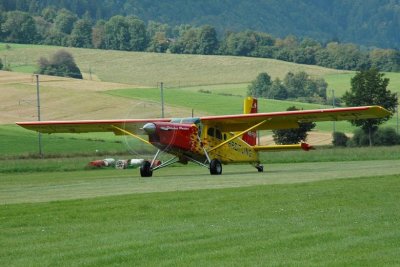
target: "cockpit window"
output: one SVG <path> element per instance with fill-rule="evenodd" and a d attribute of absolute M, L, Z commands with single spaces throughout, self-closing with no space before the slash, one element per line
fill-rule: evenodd
<path fill-rule="evenodd" d="M 169 122 L 173 123 L 190 124 L 196 124 L 200 123 L 200 118 L 190 117 L 186 118 L 175 118 L 171 119 L 171 121 Z"/>
<path fill-rule="evenodd" d="M 218 129 L 212 128 L 208 128 L 207 134 L 212 137 L 216 137 L 218 139 L 222 140 L 223 138 L 222 132 Z"/>
<path fill-rule="evenodd" d="M 215 137 L 218 139 L 222 140 L 222 134 L 220 130 L 216 129 L 216 133 Z"/>
<path fill-rule="evenodd" d="M 207 134 L 210 136 L 214 137 L 214 128 L 208 128 Z"/>

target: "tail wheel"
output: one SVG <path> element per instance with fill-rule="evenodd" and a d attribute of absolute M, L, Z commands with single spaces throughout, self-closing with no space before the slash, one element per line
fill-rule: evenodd
<path fill-rule="evenodd" d="M 140 166 L 140 171 L 141 177 L 151 177 L 153 173 L 153 170 L 151 168 L 151 163 L 148 161 L 144 161 L 141 167 Z"/>
<path fill-rule="evenodd" d="M 212 161 L 211 159 L 210 166 L 210 174 L 213 175 L 220 175 L 222 172 L 222 166 L 221 162 L 217 159 L 213 159 Z"/>

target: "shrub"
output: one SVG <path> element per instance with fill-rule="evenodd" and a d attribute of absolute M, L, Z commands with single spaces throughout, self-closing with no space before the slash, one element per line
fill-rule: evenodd
<path fill-rule="evenodd" d="M 350 141 L 349 139 L 348 145 L 351 146 L 359 146 L 357 147 L 364 146 L 369 146 L 369 138 L 367 134 L 362 130 L 360 129 L 356 129 L 354 132 L 353 138 Z"/>
<path fill-rule="evenodd" d="M 347 146 L 347 143 L 349 139 L 344 133 L 340 132 L 334 132 L 333 135 L 333 140 L 332 142 L 334 146 L 338 146 L 345 147 Z"/>
<path fill-rule="evenodd" d="M 395 129 L 388 127 L 384 127 L 386 128 L 380 128 L 372 135 L 373 144 L 379 146 L 387 146 L 396 145 L 400 144 L 400 135 L 396 133 Z M 353 138 L 349 141 L 349 145 L 352 146 L 369 146 L 369 139 L 368 134 L 367 134 L 363 131 L 361 129 L 357 129 L 354 133 L 354 134 Z"/>
<path fill-rule="evenodd" d="M 49 60 L 43 57 L 39 58 L 39 69 L 38 73 L 43 74 L 57 76 L 68 77 L 82 79 L 82 75 L 80 70 L 76 64 L 72 55 L 68 52 L 64 50 L 58 50 L 55 54 L 51 56 Z"/>
<path fill-rule="evenodd" d="M 375 133 L 374 137 L 374 141 L 375 145 L 388 146 L 400 144 L 400 135 L 396 133 L 395 129 L 388 127 L 384 127 L 386 128 L 381 128 Z"/>

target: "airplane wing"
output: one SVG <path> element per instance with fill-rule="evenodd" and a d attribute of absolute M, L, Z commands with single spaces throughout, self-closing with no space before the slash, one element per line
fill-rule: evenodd
<path fill-rule="evenodd" d="M 288 111 L 284 112 L 260 113 L 200 117 L 202 123 L 211 127 L 218 127 L 221 131 L 232 132 L 242 131 L 254 126 L 264 121 L 266 121 L 255 129 L 259 130 L 298 128 L 298 123 L 305 122 L 332 121 L 381 118 L 392 114 L 385 109 L 379 106 L 365 106 L 361 107 L 311 110 Z M 146 133 L 141 129 L 143 125 L 150 122 L 168 122 L 172 119 L 127 119 L 125 120 L 89 120 L 67 121 L 47 121 L 25 122 L 17 122 L 18 125 L 28 129 L 43 133 L 75 133 L 98 132 L 113 132 L 117 135 L 128 134 L 120 130 L 121 129 L 133 134 L 140 135 Z"/>
<path fill-rule="evenodd" d="M 225 132 L 233 131 L 231 132 L 243 131 L 264 121 L 266 121 L 255 129 L 257 130 L 284 129 L 293 128 L 298 128 L 298 123 L 307 122 L 333 121 L 346 120 L 371 119 L 385 117 L 391 114 L 389 111 L 379 106 L 362 106 L 360 107 L 341 108 L 329 109 L 305 110 L 265 113 L 257 113 L 236 115 L 218 116 L 210 116 L 200 118 L 202 123 L 211 127 L 216 127 Z"/>
<path fill-rule="evenodd" d="M 125 120 L 89 120 L 67 121 L 47 121 L 25 122 L 17 122 L 16 124 L 27 129 L 43 133 L 77 133 L 100 132 L 113 132 L 117 135 L 123 135 L 128 133 L 118 130 L 121 129 L 138 135 L 146 133 L 141 129 L 143 125 L 150 122 L 167 122 L 171 119 L 127 119 Z"/>

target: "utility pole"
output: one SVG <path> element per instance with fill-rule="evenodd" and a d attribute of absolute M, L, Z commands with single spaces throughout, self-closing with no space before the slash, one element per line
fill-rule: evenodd
<path fill-rule="evenodd" d="M 335 108 L 335 98 L 334 89 L 332 89 L 332 107 Z M 337 132 L 336 131 L 335 125 L 335 121 L 333 121 L 333 133 Z"/>
<path fill-rule="evenodd" d="M 89 65 L 89 79 L 92 80 L 92 74 L 91 65 Z"/>
<path fill-rule="evenodd" d="M 38 121 L 41 121 L 40 104 L 40 92 L 39 79 L 39 75 L 37 74 L 35 74 L 36 78 L 36 82 L 37 96 L 37 111 Z M 39 150 L 39 154 L 41 158 L 43 157 L 42 148 L 41 134 L 39 131 L 38 136 Z"/>
<path fill-rule="evenodd" d="M 161 117 L 164 118 L 164 99 L 163 86 L 163 82 L 161 82 L 160 85 L 161 93 L 160 91 L 161 95 Z"/>
<path fill-rule="evenodd" d="M 396 109 L 396 131 L 398 135 L 399 133 L 399 110 L 398 97 L 398 93 L 396 93 L 397 104 Z"/>

